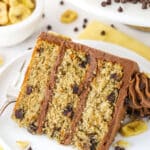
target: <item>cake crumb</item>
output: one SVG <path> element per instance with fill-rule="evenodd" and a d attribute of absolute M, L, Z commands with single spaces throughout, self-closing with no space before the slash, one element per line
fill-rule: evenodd
<path fill-rule="evenodd" d="M 103 36 L 106 35 L 106 31 L 103 30 L 99 33 Z"/>
<path fill-rule="evenodd" d="M 20 149 L 21 148 L 23 150 L 24 150 L 29 147 L 30 143 L 31 142 L 25 141 L 16 141 L 16 143 Z"/>
<path fill-rule="evenodd" d="M 119 146 L 120 147 L 125 148 L 129 147 L 130 144 L 126 141 L 122 140 L 117 141 L 114 145 L 115 147 Z"/>

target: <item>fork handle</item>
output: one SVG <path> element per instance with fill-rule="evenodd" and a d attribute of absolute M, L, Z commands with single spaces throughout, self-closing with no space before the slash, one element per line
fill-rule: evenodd
<path fill-rule="evenodd" d="M 17 101 L 11 100 L 13 101 L 6 101 L 2 106 L 0 109 L 0 117 L 9 105 L 16 102 Z"/>

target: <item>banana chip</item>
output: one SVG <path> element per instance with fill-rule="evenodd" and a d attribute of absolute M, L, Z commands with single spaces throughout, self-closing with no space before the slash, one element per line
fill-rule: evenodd
<path fill-rule="evenodd" d="M 13 24 L 21 21 L 28 17 L 30 14 L 31 16 L 31 10 L 23 5 L 21 4 L 19 4 L 19 5 L 11 7 L 9 13 L 9 18 L 11 23 Z"/>
<path fill-rule="evenodd" d="M 17 23 L 23 20 L 29 16 L 30 16 L 32 12 L 35 7 L 35 0 L 0 0 L 0 25 L 7 25 Z"/>
<path fill-rule="evenodd" d="M 61 16 L 60 21 L 63 23 L 71 23 L 77 19 L 78 17 L 78 15 L 75 11 L 71 10 L 66 10 Z"/>
<path fill-rule="evenodd" d="M 6 25 L 8 22 L 8 17 L 7 8 L 7 4 L 3 3 L 5 2 L 0 2 L 0 25 Z"/>
<path fill-rule="evenodd" d="M 124 137 L 125 135 L 125 137 L 138 135 L 146 131 L 147 131 L 148 127 L 146 123 L 144 121 L 140 120 L 136 120 L 136 121 L 131 122 L 127 124 L 122 127 L 120 132 Z"/>
<path fill-rule="evenodd" d="M 22 0 L 23 4 L 27 7 L 31 9 L 33 9 L 35 7 L 35 3 L 34 0 Z"/>

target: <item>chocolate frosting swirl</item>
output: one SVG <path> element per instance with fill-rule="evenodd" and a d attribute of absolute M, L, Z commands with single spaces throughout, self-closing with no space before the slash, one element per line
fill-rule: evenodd
<path fill-rule="evenodd" d="M 130 100 L 129 107 L 133 109 L 134 113 L 136 111 L 138 111 L 141 116 L 149 115 L 150 113 L 150 79 L 146 74 L 142 73 L 136 73 L 132 80 L 130 81 L 129 86 L 129 98 Z"/>

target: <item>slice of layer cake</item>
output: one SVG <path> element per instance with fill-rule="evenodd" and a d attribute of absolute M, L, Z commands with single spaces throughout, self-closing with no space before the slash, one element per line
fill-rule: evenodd
<path fill-rule="evenodd" d="M 120 124 L 125 115 L 126 107 L 124 104 L 124 100 L 127 95 L 127 91 L 131 77 L 134 73 L 138 72 L 138 67 L 136 63 L 129 60 L 117 57 L 71 41 L 71 40 L 52 34 L 42 33 L 39 37 L 35 48 L 19 95 L 13 113 L 12 117 L 19 125 L 28 129 L 31 133 L 46 134 L 50 137 L 55 139 L 63 144 L 72 144 L 83 150 L 108 150 L 120 126 Z"/>

